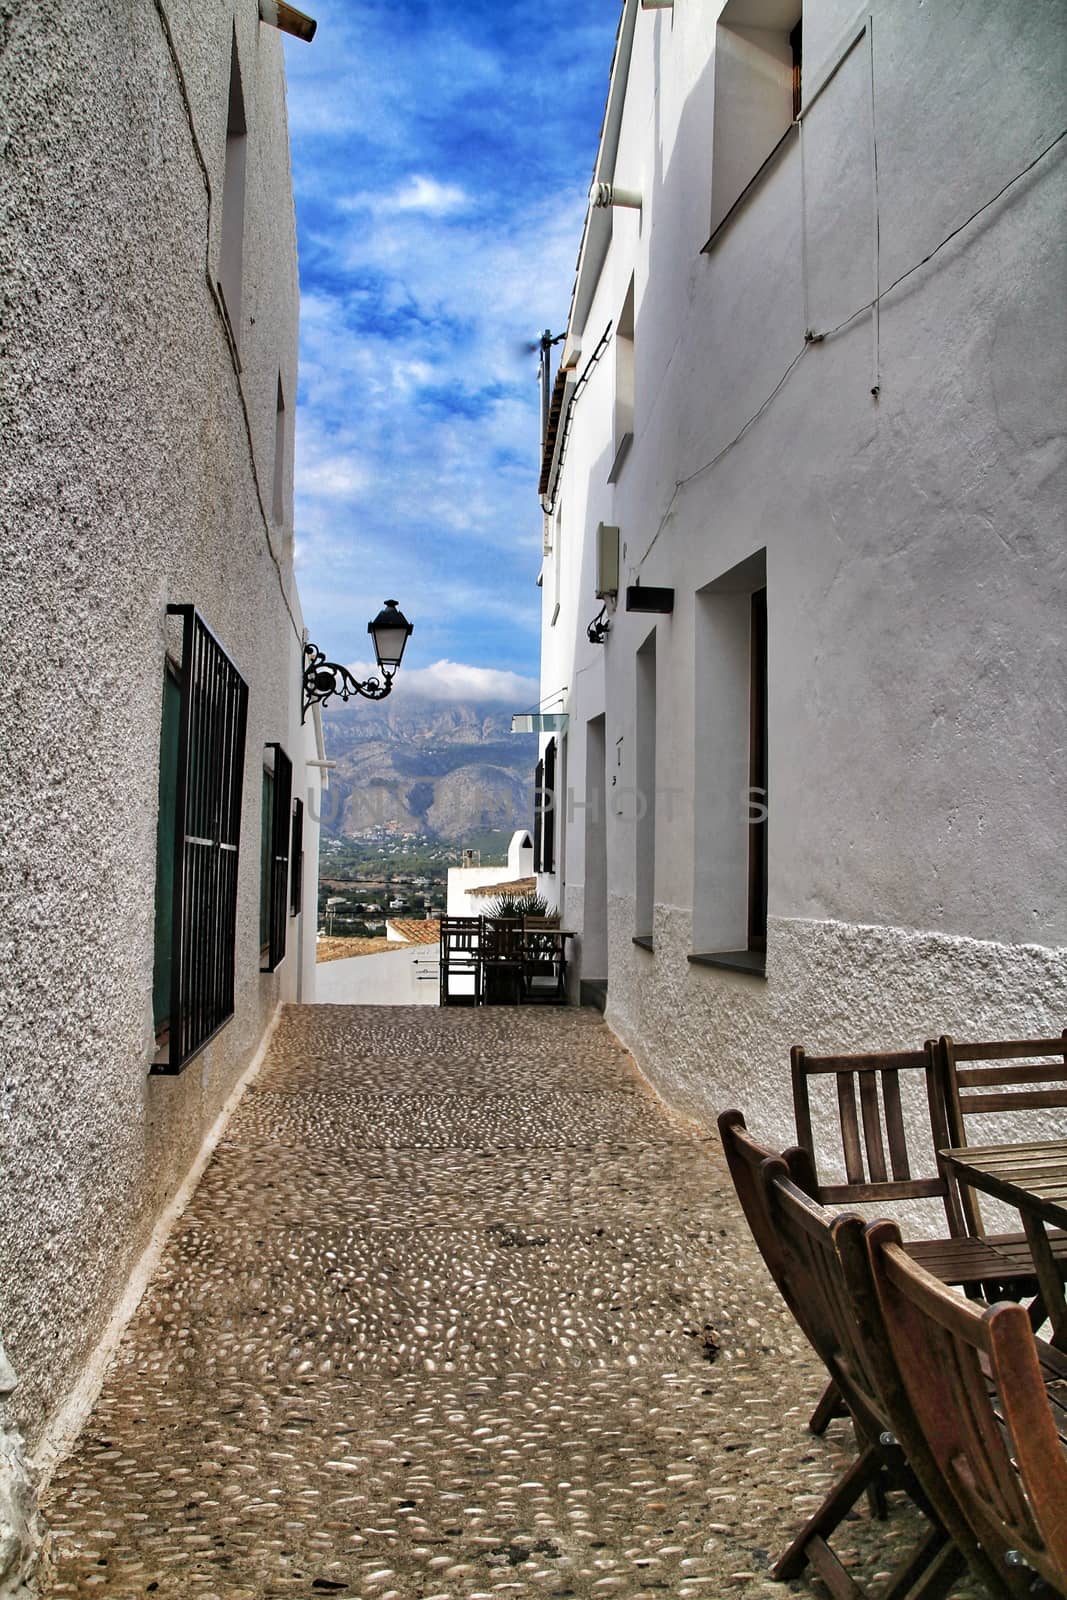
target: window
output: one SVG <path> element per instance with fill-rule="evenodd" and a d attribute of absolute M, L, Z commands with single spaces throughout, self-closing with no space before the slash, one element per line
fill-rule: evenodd
<path fill-rule="evenodd" d="M 219 283 L 234 340 L 239 340 L 243 270 L 243 249 L 246 167 L 247 127 L 236 39 L 235 33 L 232 37 L 223 189 L 219 276 Z"/>
<path fill-rule="evenodd" d="M 538 763 L 535 776 L 535 803 L 534 852 L 533 867 L 535 873 L 553 873 L 555 869 L 555 809 L 556 757 L 557 751 L 556 740 L 552 737 L 546 746 L 543 757 Z"/>
<path fill-rule="evenodd" d="M 693 960 L 761 974 L 765 971 L 768 888 L 768 650 L 766 560 L 760 551 L 703 589 L 697 596 L 695 733 L 695 836 L 694 841 Z"/>
<path fill-rule="evenodd" d="M 617 322 L 614 345 L 615 363 L 615 392 L 613 434 L 614 459 L 608 481 L 615 483 L 633 441 L 635 394 L 634 346 L 635 322 L 635 295 L 634 280 L 631 276 L 627 294 Z"/>
<path fill-rule="evenodd" d="M 290 897 L 290 916 L 300 915 L 302 910 L 303 880 L 303 827 L 304 805 L 299 799 L 294 802 L 292 822 Z"/>
<path fill-rule="evenodd" d="M 287 464 L 286 445 L 287 441 L 286 410 L 281 378 L 279 373 L 277 388 L 273 468 L 272 519 L 275 525 L 281 526 L 285 520 Z"/>
<path fill-rule="evenodd" d="M 154 995 L 158 1049 L 152 1072 L 177 1073 L 234 1014 L 234 960 L 242 786 L 248 690 L 243 678 L 193 606 L 168 606 L 168 614 L 182 618 L 181 665 L 169 667 L 164 684 L 160 766 Z"/>
<path fill-rule="evenodd" d="M 541 824 L 543 837 L 542 850 L 542 871 L 548 874 L 555 873 L 555 800 L 557 743 L 553 737 L 546 746 L 544 758 L 544 779 L 542 797 Z"/>
<path fill-rule="evenodd" d="M 272 743 L 266 747 L 273 752 L 273 768 L 263 767 L 261 837 L 260 920 L 261 971 L 272 973 L 284 958 L 286 946 L 289 853 L 292 839 L 291 793 L 292 789 L 292 764 L 280 744 Z"/>
<path fill-rule="evenodd" d="M 535 771 L 534 801 L 535 813 L 534 840 L 534 858 L 533 865 L 535 874 L 542 872 L 543 846 L 543 821 L 545 764 L 543 757 L 537 764 Z"/>
<path fill-rule="evenodd" d="M 652 947 L 655 899 L 656 773 L 657 756 L 656 703 L 656 635 L 654 629 L 637 653 L 635 723 L 636 744 L 635 805 L 635 940 L 648 948 Z"/>
<path fill-rule="evenodd" d="M 712 232 L 722 223 L 788 134 L 801 110 L 801 5 L 798 0 L 729 0 L 721 13 L 716 32 L 712 185 Z"/>

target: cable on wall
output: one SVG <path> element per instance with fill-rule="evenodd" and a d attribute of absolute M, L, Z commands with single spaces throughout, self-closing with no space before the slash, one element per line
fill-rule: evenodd
<path fill-rule="evenodd" d="M 634 574 L 641 568 L 670 518 L 677 496 L 684 487 L 716 466 L 740 441 L 757 420 L 762 416 L 785 385 L 792 372 L 812 347 L 840 334 L 865 313 L 877 308 L 897 287 L 930 262 L 950 243 L 968 228 L 1036 167 L 1067 137 L 1065 128 L 1025 166 L 1001 187 L 994 195 L 949 233 L 929 252 L 899 275 L 873 299 L 859 307 L 831 328 L 821 332 L 807 332 L 803 345 L 793 357 L 768 395 L 737 432 L 712 458 L 676 482 L 666 509 L 652 538 L 641 557 L 629 570 Z"/>
<path fill-rule="evenodd" d="M 296 617 L 287 592 L 280 560 L 275 548 L 256 461 L 251 419 L 241 377 L 240 361 L 226 312 L 211 273 L 210 252 L 211 228 L 214 202 L 209 170 L 196 128 L 189 91 L 169 20 L 162 0 L 155 0 L 155 5 L 177 81 L 192 145 L 201 173 L 207 200 L 207 225 L 205 245 L 205 276 L 209 292 L 221 322 L 235 377 L 247 441 L 252 477 L 269 553 L 275 569 L 280 592 L 298 644 L 303 647 L 303 631 Z"/>

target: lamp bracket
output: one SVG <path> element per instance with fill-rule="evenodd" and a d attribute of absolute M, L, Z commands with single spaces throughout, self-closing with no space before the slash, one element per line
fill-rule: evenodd
<path fill-rule="evenodd" d="M 392 690 L 394 673 L 383 669 L 381 677 L 373 675 L 364 680 L 359 680 L 343 665 L 327 661 L 325 653 L 308 641 L 304 647 L 304 658 L 302 710 L 302 724 L 310 707 L 334 696 L 346 701 L 355 694 L 373 700 L 383 700 Z"/>
<path fill-rule="evenodd" d="M 604 644 L 612 626 L 607 614 L 607 605 L 605 601 L 597 615 L 587 627 L 587 635 L 589 642 L 595 645 Z"/>

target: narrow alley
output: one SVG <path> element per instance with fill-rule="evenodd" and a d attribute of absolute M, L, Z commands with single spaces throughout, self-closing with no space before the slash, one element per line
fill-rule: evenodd
<path fill-rule="evenodd" d="M 769 1597 L 808 1588 L 771 1582 L 767 1565 L 840 1470 L 850 1439 L 841 1422 L 820 1441 L 803 1426 L 823 1380 L 755 1255 L 714 1138 L 668 1114 L 594 1012 L 552 1009 L 321 1008 L 287 1008 L 259 1076 L 246 1094 L 174 1234 L 76 1448 L 53 1479 L 45 1509 L 52 1530 L 54 1575 L 47 1595 L 242 1600 L 335 1594 L 374 1600 L 495 1600 L 502 1596 Z M 898 1513 L 874 1533 L 885 1560 L 913 1530 Z M 865 1510 L 853 1525 L 860 1557 L 872 1530 Z"/>

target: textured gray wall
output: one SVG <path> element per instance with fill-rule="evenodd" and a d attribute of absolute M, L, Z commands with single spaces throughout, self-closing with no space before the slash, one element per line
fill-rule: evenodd
<path fill-rule="evenodd" d="M 295 993 L 295 952 L 272 977 L 258 973 L 260 771 L 263 743 L 279 739 L 294 758 L 295 793 L 304 787 L 296 703 L 300 617 L 291 568 L 291 522 L 269 529 L 278 371 L 294 418 L 298 292 L 280 35 L 259 23 L 255 0 L 238 0 L 237 29 L 249 133 L 240 374 L 215 290 L 233 5 L 173 0 L 163 7 L 30 0 L 0 18 L 3 124 L 0 146 L 0 276 L 5 286 L 0 374 L 3 467 L 0 506 L 0 713 L 5 747 L 0 776 L 0 1160 L 0 1332 L 19 1379 L 12 1411 L 32 1447 L 96 1342 L 136 1259 L 283 999 Z M 236 1017 L 178 1079 L 149 1078 L 159 724 L 167 602 L 197 604 L 250 685 L 237 942 Z"/>

